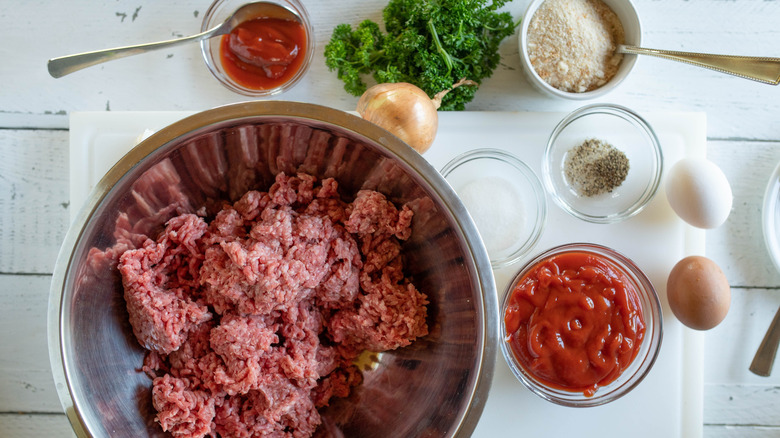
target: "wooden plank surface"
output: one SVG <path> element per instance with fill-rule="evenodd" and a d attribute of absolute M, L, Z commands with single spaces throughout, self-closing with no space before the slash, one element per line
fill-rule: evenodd
<path fill-rule="evenodd" d="M 0 273 L 46 274 L 52 271 L 59 247 L 68 227 L 68 132 L 57 130 L 1 130 L 0 135 L 3 151 L 0 168 L 0 242 L 5 242 L 0 247 Z"/>
<path fill-rule="evenodd" d="M 14 275 L 2 274 L 0 278 L 0 343 L 3 347 L 3 353 L 0 357 L 0 367 L 3 371 L 0 375 L 0 412 L 43 412 L 52 413 L 61 411 L 61 406 L 55 389 L 50 367 L 46 333 L 48 300 L 51 277 L 47 275 Z"/>
<path fill-rule="evenodd" d="M 75 437 L 65 414 L 24 414 L 0 413 L 0 429 L 4 438 L 24 438 L 35 437 L 68 438 Z"/>
<path fill-rule="evenodd" d="M 221 88 L 210 76 L 195 45 L 122 60 L 56 80 L 49 77 L 44 66 L 47 58 L 86 50 L 168 38 L 197 32 L 209 2 L 134 0 L 103 2 L 68 0 L 60 2 L 34 0 L 15 3 L 0 14 L 4 61 L 0 66 L 3 88 L 0 98 L 0 264 L 0 437 L 73 436 L 51 380 L 45 329 L 50 276 L 68 221 L 68 112 L 80 110 L 199 110 L 243 99 Z M 767 180 L 780 159 L 780 89 L 666 61 L 643 57 L 623 88 L 604 99 L 642 111 L 659 110 L 705 111 L 708 119 L 708 154 L 728 175 L 734 194 L 734 209 L 725 225 L 707 233 L 707 254 L 722 266 L 732 286 L 732 308 L 725 322 L 705 335 L 704 437 L 780 437 L 780 369 L 766 379 L 750 374 L 746 368 L 780 302 L 780 274 L 769 262 L 760 227 L 761 204 Z M 748 0 L 634 0 L 642 18 L 644 45 L 658 48 L 780 57 L 780 1 Z M 305 1 L 314 19 L 317 43 L 314 62 L 306 80 L 283 98 L 307 101 L 344 109 L 353 109 L 357 99 L 344 93 L 339 82 L 322 64 L 322 50 L 336 22 L 356 23 L 365 18 L 379 19 L 386 0 Z M 502 45 L 503 64 L 483 86 L 469 110 L 568 111 L 581 104 L 551 100 L 534 92 L 521 76 L 516 38 Z M 528 1 L 514 0 L 506 8 L 519 18 Z"/>

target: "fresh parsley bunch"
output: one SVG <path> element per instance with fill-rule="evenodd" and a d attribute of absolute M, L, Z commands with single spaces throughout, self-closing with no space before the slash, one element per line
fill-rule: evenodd
<path fill-rule="evenodd" d="M 378 83 L 391 82 L 409 82 L 419 87 L 431 97 L 464 78 L 479 82 L 490 76 L 500 60 L 498 49 L 503 39 L 513 34 L 516 24 L 508 12 L 497 12 L 507 0 L 391 0 L 382 12 L 387 33 L 382 32 L 378 24 L 370 20 L 363 21 L 353 30 L 349 24 L 340 24 L 334 30 L 330 41 L 325 48 L 326 66 L 332 71 L 337 71 L 338 78 L 343 81 L 345 90 L 358 97 L 368 88 L 362 77 L 370 74 Z M 441 110 L 463 110 L 466 103 L 472 100 L 476 91 L 475 86 L 461 86 L 448 93 L 442 101 Z"/>

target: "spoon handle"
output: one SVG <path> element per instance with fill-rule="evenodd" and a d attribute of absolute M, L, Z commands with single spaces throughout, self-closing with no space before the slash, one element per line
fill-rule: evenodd
<path fill-rule="evenodd" d="M 756 353 L 750 366 L 749 370 L 755 374 L 766 377 L 770 375 L 772 367 L 780 341 L 780 308 L 776 314 Z"/>
<path fill-rule="evenodd" d="M 643 55 L 649 55 L 690 64 L 772 85 L 778 85 L 780 81 L 780 58 L 756 57 L 685 52 L 662 50 L 621 45 L 617 48 L 619 53 Z"/>
<path fill-rule="evenodd" d="M 127 46 L 113 48 L 76 54 L 50 59 L 48 62 L 48 71 L 52 77 L 58 78 L 82 69 L 112 60 L 156 50 L 172 47 L 191 42 L 213 37 L 226 32 L 221 25 L 207 31 L 190 36 L 171 40 Z"/>

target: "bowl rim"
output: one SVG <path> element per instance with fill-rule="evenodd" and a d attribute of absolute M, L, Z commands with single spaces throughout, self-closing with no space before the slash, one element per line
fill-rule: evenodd
<path fill-rule="evenodd" d="M 69 367 L 69 341 L 62 336 L 68 328 L 68 309 L 67 304 L 70 293 L 66 288 L 73 275 L 69 275 L 81 238 L 87 225 L 117 183 L 143 159 L 174 145 L 177 140 L 190 138 L 215 125 L 233 124 L 266 118 L 284 118 L 335 126 L 378 145 L 377 152 L 395 156 L 401 165 L 418 172 L 418 177 L 450 208 L 453 220 L 458 226 L 454 231 L 460 235 L 472 257 L 463 259 L 464 266 L 471 272 L 475 288 L 481 292 L 482 300 L 478 303 L 477 326 L 481 332 L 475 357 L 473 387 L 467 403 L 463 406 L 458 423 L 453 428 L 453 436 L 464 437 L 470 436 L 481 416 L 492 384 L 498 346 L 498 309 L 496 285 L 487 253 L 479 238 L 476 226 L 467 213 L 465 207 L 438 171 L 410 146 L 380 127 L 347 112 L 316 104 L 284 101 L 252 101 L 224 105 L 194 114 L 161 129 L 139 143 L 118 161 L 93 188 L 68 229 L 55 262 L 49 293 L 47 316 L 47 340 L 53 379 L 62 406 L 77 436 L 103 436 L 81 412 L 84 402 L 72 387 L 72 371 Z"/>
<path fill-rule="evenodd" d="M 530 234 L 516 251 L 502 258 L 490 259 L 491 265 L 494 269 L 504 268 L 517 262 L 527 255 L 536 245 L 540 240 L 545 228 L 548 208 L 545 190 L 541 180 L 531 167 L 516 155 L 504 150 L 492 148 L 479 148 L 462 153 L 455 157 L 442 167 L 441 173 L 445 179 L 458 168 L 474 160 L 483 159 L 498 160 L 511 166 L 523 176 L 527 183 L 523 186 L 530 186 L 534 196 L 536 209 L 533 226 Z"/>
<path fill-rule="evenodd" d="M 621 85 L 634 69 L 639 56 L 631 55 L 624 55 L 622 62 L 626 67 L 618 70 L 615 77 L 602 86 L 590 91 L 579 93 L 564 91 L 554 87 L 538 75 L 529 58 L 527 47 L 527 32 L 533 15 L 545 0 L 532 0 L 526 8 L 518 35 L 518 48 L 523 70 L 531 85 L 544 94 L 558 98 L 577 101 L 591 100 L 605 95 L 613 91 Z M 626 44 L 637 46 L 642 46 L 642 27 L 640 17 L 632 0 L 601 0 L 606 4 L 617 14 L 619 14 L 610 3 L 616 2 L 625 3 L 625 10 L 631 19 L 636 39 L 629 42 L 626 24 L 621 20 L 626 32 Z"/>
<path fill-rule="evenodd" d="M 761 210 L 763 239 L 768 252 L 775 268 L 780 272 L 780 243 L 778 236 L 780 229 L 777 225 L 778 208 L 780 203 L 780 162 L 775 167 L 767 182 L 763 197 Z"/>
<path fill-rule="evenodd" d="M 652 282 L 633 260 L 614 249 L 600 244 L 581 242 L 557 245 L 540 253 L 527 262 L 512 278 L 505 291 L 500 310 L 501 350 L 506 363 L 515 377 L 529 390 L 543 399 L 562 406 L 580 408 L 600 406 L 619 399 L 633 390 L 648 374 L 657 360 L 663 341 L 663 310 L 659 296 Z M 601 386 L 594 396 L 586 397 L 579 393 L 549 388 L 534 379 L 524 370 L 508 345 L 504 314 L 513 289 L 519 280 L 533 267 L 548 257 L 573 251 L 594 254 L 605 259 L 629 278 L 634 283 L 642 301 L 650 304 L 650 309 L 642 308 L 646 321 L 650 321 L 651 330 L 646 331 L 643 344 L 647 346 L 644 356 L 640 355 L 645 346 L 643 346 L 621 376 L 631 368 L 636 366 L 633 374 L 619 386 L 613 386 L 609 392 L 602 391 L 617 382 L 620 377 L 606 386 Z"/>
<path fill-rule="evenodd" d="M 592 223 L 603 224 L 610 224 L 620 222 L 639 214 L 650 202 L 655 196 L 661 184 L 664 168 L 664 160 L 661 144 L 652 126 L 638 113 L 624 106 L 606 103 L 597 103 L 580 107 L 567 115 L 558 123 L 549 136 L 543 156 L 542 171 L 545 186 L 556 204 L 572 216 Z M 638 199 L 624 210 L 604 215 L 598 215 L 588 214 L 578 210 L 564 199 L 552 178 L 553 171 L 552 152 L 558 137 L 563 130 L 576 120 L 594 114 L 601 114 L 618 117 L 639 128 L 649 138 L 655 171 Z"/>
<path fill-rule="evenodd" d="M 226 73 L 220 70 L 220 60 L 213 57 L 211 47 L 215 43 L 219 52 L 222 36 L 203 40 L 199 42 L 203 59 L 210 73 L 221 84 L 228 89 L 239 94 L 252 97 L 271 97 L 283 93 L 298 84 L 310 67 L 313 60 L 313 56 L 316 49 L 316 40 L 310 15 L 302 2 L 298 0 L 269 0 L 269 2 L 287 10 L 298 18 L 305 30 L 307 47 L 300 68 L 288 81 L 274 88 L 268 89 L 252 89 L 244 87 L 235 81 Z M 204 15 L 201 26 L 201 32 L 205 32 L 214 27 L 217 23 L 210 23 L 219 7 L 230 0 L 215 0 L 209 7 Z M 239 1 L 236 6 L 241 6 Z"/>

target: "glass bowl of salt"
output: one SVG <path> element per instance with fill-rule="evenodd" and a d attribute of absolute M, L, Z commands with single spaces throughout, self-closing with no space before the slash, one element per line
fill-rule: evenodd
<path fill-rule="evenodd" d="M 545 186 L 556 204 L 572 215 L 588 222 L 606 224 L 621 222 L 639 213 L 653 198 L 659 186 L 662 175 L 663 159 L 661 145 L 651 125 L 637 113 L 625 107 L 611 104 L 593 104 L 577 109 L 562 119 L 550 135 L 542 163 L 542 170 Z"/>
<path fill-rule="evenodd" d="M 546 220 L 547 208 L 545 192 L 540 180 L 531 168 L 518 158 L 504 150 L 483 148 L 470 151 L 457 156 L 442 168 L 441 173 L 456 192 L 474 221 L 489 255 L 492 267 L 496 269 L 508 266 L 520 260 L 534 247 L 541 237 Z"/>

